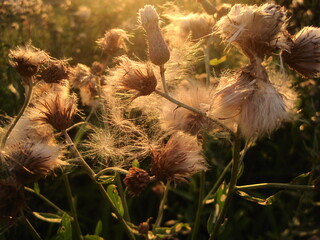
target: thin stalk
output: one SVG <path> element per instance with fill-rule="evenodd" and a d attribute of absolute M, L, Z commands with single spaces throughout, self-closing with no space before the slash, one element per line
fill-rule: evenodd
<path fill-rule="evenodd" d="M 115 178 L 117 187 L 118 187 L 119 194 L 122 201 L 122 202 L 124 209 L 124 219 L 127 221 L 131 222 L 129 211 L 128 205 L 127 204 L 125 191 L 124 191 L 120 175 L 117 171 L 116 173 L 116 177 Z"/>
<path fill-rule="evenodd" d="M 73 197 L 68 176 L 67 174 L 64 174 L 63 178 L 65 185 L 66 190 L 68 199 L 72 214 L 74 225 L 75 223 L 75 229 L 77 233 L 79 239 L 83 239 L 81 230 L 80 225 L 78 219 L 77 212 Z"/>
<path fill-rule="evenodd" d="M 164 65 L 160 65 L 160 73 L 163 87 L 165 94 L 169 95 L 169 94 L 166 82 L 165 75 L 165 70 Z"/>
<path fill-rule="evenodd" d="M 221 226 L 225 218 L 226 213 L 231 201 L 235 191 L 238 178 L 239 167 L 240 153 L 240 149 L 241 141 L 239 131 L 238 131 L 236 135 L 234 140 L 233 151 L 233 160 L 231 177 L 230 182 L 228 188 L 226 199 L 224 204 L 219 215 L 218 215 L 216 223 L 212 232 L 210 236 L 209 240 L 214 240 L 218 234 Z"/>
<path fill-rule="evenodd" d="M 206 87 L 209 87 L 210 85 L 210 76 L 211 78 L 210 69 L 210 54 L 209 39 L 206 43 L 206 44 L 203 51 L 204 51 L 205 70 L 206 72 Z"/>
<path fill-rule="evenodd" d="M 106 190 L 103 185 L 96 182 L 96 177 L 95 173 L 91 168 L 86 162 L 79 151 L 66 131 L 63 131 L 63 133 L 67 142 L 72 148 L 74 152 L 78 158 L 89 176 L 93 181 L 96 186 L 97 186 L 105 200 L 109 203 L 112 212 L 113 211 L 114 212 L 118 219 L 125 229 L 130 240 L 135 240 L 135 237 L 130 228 L 115 206 L 114 205 Z"/>
<path fill-rule="evenodd" d="M 121 173 L 125 175 L 129 174 L 128 173 L 128 171 L 124 169 L 117 167 L 108 167 L 106 168 L 105 168 L 100 171 L 96 174 L 95 173 L 95 178 L 96 180 L 102 175 L 108 172 L 116 172 Z"/>
<path fill-rule="evenodd" d="M 203 208 L 203 202 L 205 187 L 205 173 L 203 170 L 200 174 L 200 184 L 199 191 L 198 204 L 196 216 L 192 230 L 192 235 L 191 240 L 197 240 L 199 228 L 200 226 L 201 216 Z"/>
<path fill-rule="evenodd" d="M 34 194 L 43 200 L 51 206 L 58 211 L 58 213 L 62 214 L 66 214 L 68 215 L 65 211 L 60 208 L 55 204 L 52 202 L 47 198 L 41 194 L 40 193 L 36 193 L 33 189 L 26 187 L 24 187 L 25 190 Z"/>
<path fill-rule="evenodd" d="M 315 190 L 315 186 L 313 185 L 298 185 L 283 183 L 261 183 L 257 184 L 252 184 L 248 185 L 236 186 L 236 189 L 239 190 L 250 190 L 257 189 L 272 188 L 276 188 L 292 190 L 308 190 L 310 191 Z"/>
<path fill-rule="evenodd" d="M 163 196 L 161 201 L 160 204 L 158 212 L 158 215 L 155 223 L 154 228 L 160 227 L 163 216 L 164 210 L 165 205 L 167 200 L 167 196 L 169 191 L 170 185 L 170 181 L 167 181 L 167 182 Z"/>
<path fill-rule="evenodd" d="M 81 126 L 79 130 L 78 130 L 76 134 L 74 143 L 77 145 L 81 140 L 81 139 L 85 132 L 84 126 Z M 88 122 L 92 116 L 95 110 L 95 108 L 91 108 L 91 110 L 89 114 L 85 120 L 82 124 L 87 123 L 85 124 L 89 124 Z M 72 129 L 76 124 L 72 126 L 65 131 L 69 131 L 71 127 Z"/>
<path fill-rule="evenodd" d="M 230 161 L 227 165 L 223 170 L 219 177 L 215 183 L 214 185 L 206 196 L 203 200 L 205 202 L 210 199 L 213 194 L 217 191 L 224 178 L 226 174 L 230 168 L 232 164 L 233 161 Z"/>
<path fill-rule="evenodd" d="M 32 97 L 33 91 L 33 80 L 32 76 L 29 80 L 28 78 L 28 87 L 26 90 L 26 95 L 24 103 L 18 114 L 14 119 L 13 123 L 10 126 L 8 130 L 5 134 L 2 140 L 1 144 L 1 148 L 3 148 L 5 146 L 6 142 L 17 123 L 24 113 L 26 109 L 29 104 Z"/>
<path fill-rule="evenodd" d="M 186 109 L 196 113 L 202 116 L 207 118 L 211 121 L 213 122 L 221 128 L 232 134 L 233 133 L 231 129 L 222 124 L 218 121 L 208 117 L 205 113 L 188 105 L 185 104 L 173 98 L 167 94 L 160 91 L 156 89 L 154 92 L 159 95 L 165 98 L 175 104 Z"/>
<path fill-rule="evenodd" d="M 29 231 L 32 235 L 35 240 L 42 240 L 41 236 L 39 234 L 30 222 L 25 216 L 23 212 L 21 210 L 21 218 L 23 222 L 28 229 Z"/>

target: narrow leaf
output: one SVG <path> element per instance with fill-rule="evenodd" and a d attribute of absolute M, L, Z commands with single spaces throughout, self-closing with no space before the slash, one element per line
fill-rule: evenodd
<path fill-rule="evenodd" d="M 84 240 L 105 240 L 101 237 L 96 235 L 86 235 L 85 237 L 84 235 Z"/>
<path fill-rule="evenodd" d="M 40 194 L 40 190 L 38 182 L 34 182 L 33 187 L 36 194 L 39 195 Z"/>
<path fill-rule="evenodd" d="M 96 224 L 94 235 L 100 235 L 102 231 L 102 222 L 100 219 L 97 223 L 97 226 Z"/>
<path fill-rule="evenodd" d="M 117 190 L 117 189 L 116 185 L 112 184 L 110 184 L 107 189 L 107 192 L 114 205 L 118 211 L 121 216 L 125 215 L 124 214 L 124 210 L 121 199 Z"/>
<path fill-rule="evenodd" d="M 222 57 L 218 59 L 219 58 L 214 58 L 209 61 L 211 62 L 209 62 L 211 66 L 215 66 L 220 64 L 225 61 L 226 61 L 227 57 L 225 56 Z"/>
<path fill-rule="evenodd" d="M 64 214 L 62 218 L 61 225 L 59 229 L 58 230 L 58 235 L 56 239 L 57 240 L 72 240 L 72 232 L 71 217 L 66 214 Z"/>

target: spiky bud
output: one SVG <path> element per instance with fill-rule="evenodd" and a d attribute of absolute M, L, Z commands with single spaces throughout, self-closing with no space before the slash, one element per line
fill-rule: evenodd
<path fill-rule="evenodd" d="M 69 78 L 68 77 L 68 69 L 65 62 L 63 61 L 58 61 L 52 63 L 40 73 L 41 78 L 47 83 L 59 83 L 61 80 Z"/>
<path fill-rule="evenodd" d="M 138 196 L 142 191 L 146 189 L 151 180 L 149 174 L 144 170 L 139 168 L 133 167 L 132 166 L 129 170 L 129 172 L 123 181 L 128 188 L 130 194 L 134 196 Z"/>
<path fill-rule="evenodd" d="M 127 32 L 121 29 L 112 29 L 108 31 L 107 30 L 103 38 L 100 38 L 96 41 L 99 47 L 105 52 L 109 54 L 114 53 L 121 49 L 127 50 L 126 44 L 125 41 L 129 41 L 129 38 Z"/>
<path fill-rule="evenodd" d="M 169 60 L 170 56 L 170 52 L 168 47 L 162 35 L 161 30 L 159 26 L 159 18 L 158 14 L 153 6 L 149 5 L 145 5 L 145 7 L 139 10 L 139 19 L 142 26 L 145 30 L 147 35 L 148 45 L 148 52 L 150 61 L 156 65 L 163 65 Z"/>

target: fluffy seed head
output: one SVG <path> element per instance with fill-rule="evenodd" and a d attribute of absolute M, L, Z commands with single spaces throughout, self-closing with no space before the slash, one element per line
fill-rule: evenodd
<path fill-rule="evenodd" d="M 146 189 L 150 182 L 150 177 L 148 173 L 144 170 L 139 168 L 133 167 L 132 166 L 129 170 L 129 172 L 126 176 L 123 181 L 128 188 L 130 194 L 134 196 L 138 196 L 142 191 Z"/>
<path fill-rule="evenodd" d="M 38 72 L 40 65 L 45 63 L 49 61 L 50 57 L 47 53 L 43 51 L 36 48 L 30 44 L 25 45 L 27 46 L 19 46 L 13 50 L 10 50 L 9 55 L 10 60 L 10 64 L 15 68 L 16 68 L 20 75 L 25 78 L 28 78 L 34 75 Z"/>
<path fill-rule="evenodd" d="M 316 78 L 320 76 L 320 28 L 312 27 L 306 27 L 293 36 L 293 45 L 289 52 L 284 51 L 282 54 L 284 60 L 288 65 L 299 73 L 303 76 L 307 78 Z"/>
<path fill-rule="evenodd" d="M 22 185 L 18 183 L 13 179 L 11 178 L 7 178 L 9 179 L 0 179 L 0 222 L 6 224 L 10 224 L 14 223 L 19 215 L 20 211 L 26 208 L 27 207 L 26 200 L 24 193 L 23 185 Z"/>
<path fill-rule="evenodd" d="M 141 9 L 139 11 L 139 19 L 141 24 L 145 30 L 147 35 L 148 45 L 148 53 L 150 61 L 156 65 L 163 65 L 169 60 L 170 56 L 170 52 L 166 43 L 163 38 L 159 25 L 159 17 L 154 7 L 150 5 L 146 5 Z"/>
<path fill-rule="evenodd" d="M 27 184 L 38 180 L 45 177 L 51 173 L 57 168 L 65 165 L 65 162 L 61 160 L 61 147 L 58 145 L 50 145 L 39 142 L 35 142 L 27 141 L 25 142 L 20 142 L 16 144 L 11 146 L 8 150 L 6 155 L 6 159 L 9 165 L 9 169 L 12 174 L 19 183 L 23 184 Z"/>
<path fill-rule="evenodd" d="M 155 175 L 156 179 L 165 181 L 170 180 L 175 181 L 173 182 L 185 181 L 189 178 L 194 174 L 200 171 L 206 170 L 206 164 L 204 159 L 201 153 L 201 148 L 198 144 L 196 138 L 184 133 L 180 132 L 175 132 L 170 138 L 166 144 L 162 146 L 161 150 L 154 150 L 152 153 L 153 157 L 151 171 Z"/>
<path fill-rule="evenodd" d="M 108 31 L 107 30 L 103 38 L 100 38 L 96 41 L 98 45 L 101 49 L 107 53 L 114 53 L 121 49 L 123 49 L 126 51 L 127 49 L 125 41 L 129 41 L 129 38 L 127 32 L 121 29 L 112 29 Z"/>
<path fill-rule="evenodd" d="M 288 43 L 280 41 L 285 41 L 288 39 L 280 37 L 285 32 L 286 20 L 286 11 L 278 5 L 270 4 L 267 3 L 259 7 L 255 5 L 251 6 L 241 4 L 237 4 L 233 6 L 227 16 L 222 17 L 217 23 L 217 31 L 223 39 L 230 43 L 235 42 L 239 45 L 245 54 L 250 58 L 254 56 L 263 57 L 263 55 L 271 51 L 276 47 L 282 47 L 285 51 L 289 49 Z"/>
<path fill-rule="evenodd" d="M 55 61 L 57 62 L 52 62 L 48 67 L 41 71 L 40 75 L 43 80 L 47 83 L 59 83 L 61 80 L 69 78 L 68 77 L 68 72 L 69 72 L 65 61 Z"/>
<path fill-rule="evenodd" d="M 78 113 L 77 104 L 77 98 L 73 95 L 69 95 L 69 93 L 65 94 L 61 93 L 52 93 L 45 98 L 40 100 L 36 107 L 40 112 L 39 120 L 43 122 L 51 125 L 55 130 L 61 131 L 66 129 L 71 126 L 74 116 Z"/>
<path fill-rule="evenodd" d="M 210 123 L 207 118 L 191 111 L 181 107 L 179 108 L 174 104 L 168 101 L 166 101 L 162 106 L 161 116 L 160 114 L 161 124 L 163 129 L 180 130 L 187 132 L 191 134 L 196 134 L 200 131 L 208 127 Z M 207 112 L 209 109 L 211 101 L 211 91 L 204 87 L 198 87 L 182 88 L 178 88 L 174 94 L 174 98 L 190 106 L 203 112 Z"/>

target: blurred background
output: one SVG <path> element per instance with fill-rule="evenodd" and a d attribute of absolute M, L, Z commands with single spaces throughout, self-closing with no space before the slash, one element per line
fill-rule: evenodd
<path fill-rule="evenodd" d="M 24 100 L 20 77 L 10 65 L 7 58 L 9 50 L 17 46 L 31 41 L 33 45 L 48 52 L 52 57 L 70 59 L 69 63 L 73 66 L 80 62 L 89 66 L 94 62 L 101 60 L 102 54 L 95 41 L 102 37 L 106 31 L 113 28 L 122 28 L 131 35 L 128 55 L 146 59 L 147 48 L 144 32 L 138 28 L 137 11 L 146 4 L 154 4 L 161 14 L 161 7 L 170 0 L 30 0 L 26 1 L 0 0 L 0 119 L 4 120 L 17 114 Z M 239 181 L 239 185 L 265 182 L 289 182 L 299 175 L 310 172 L 307 176 L 294 180 L 300 184 L 309 184 L 320 175 L 320 132 L 320 84 L 319 79 L 304 79 L 290 71 L 300 98 L 299 105 L 300 113 L 298 121 L 285 125 L 269 137 L 258 141 L 248 152 L 244 160 L 244 172 Z M 223 233 L 219 239 L 229 240 L 233 239 L 238 240 L 315 240 L 320 239 L 320 193 L 292 191 L 284 191 L 277 194 L 274 205 L 264 206 L 249 202 L 236 196 L 228 213 L 229 218 Z M 75 196 L 76 194 L 80 221 L 84 234 L 92 234 L 99 220 L 103 222 L 101 236 L 105 239 L 115 240 L 126 239 L 125 235 L 109 212 L 108 208 L 84 175 L 80 172 L 72 174 L 71 182 Z M 198 190 L 198 175 L 187 184 L 181 184 L 169 194 L 168 206 L 164 220 L 170 227 L 175 221 L 186 222 L 193 222 L 196 210 Z M 305 26 L 320 27 L 320 0 L 278 0 L 274 3 L 287 7 L 290 19 L 288 29 L 292 35 Z M 207 158 L 211 166 L 211 171 L 207 173 L 206 181 L 207 192 L 213 184 L 219 174 L 231 158 L 230 145 L 226 140 L 207 140 L 205 149 Z M 161 187 L 154 186 L 138 197 L 128 199 L 133 222 L 137 224 L 146 220 L 151 216 L 156 216 L 160 198 Z M 63 183 L 59 178 L 49 178 L 39 183 L 42 193 L 64 209 L 69 209 Z M 227 53 L 227 61 L 216 67 L 217 74 L 227 68 L 236 68 L 245 64 L 245 58 L 235 50 Z M 13 226 L 8 232 L 0 232 L 0 240 L 30 239 L 23 225 Z M 55 224 L 44 223 L 32 217 L 33 224 L 46 239 L 53 239 L 59 226 Z M 195 0 L 175 0 L 174 3 L 185 12 L 203 12 L 201 5 Z M 204 211 L 199 240 L 208 239 L 206 224 L 212 206 L 208 204 Z M 250 4 L 261 4 L 267 1 L 236 1 L 210 0 L 215 5 L 243 3 Z M 34 198 L 29 207 L 44 211 L 48 208 L 42 201 Z M 255 196 L 264 198 L 276 193 L 276 189 L 253 191 Z M 222 57 L 224 46 L 217 44 L 211 47 L 212 55 Z M 196 74 L 204 73 L 204 66 L 199 64 Z M 180 234 L 176 239 L 188 239 L 189 235 Z M 83 107 L 82 109 L 86 114 L 87 109 Z M 163 19 L 163 26 L 167 20 Z"/>

